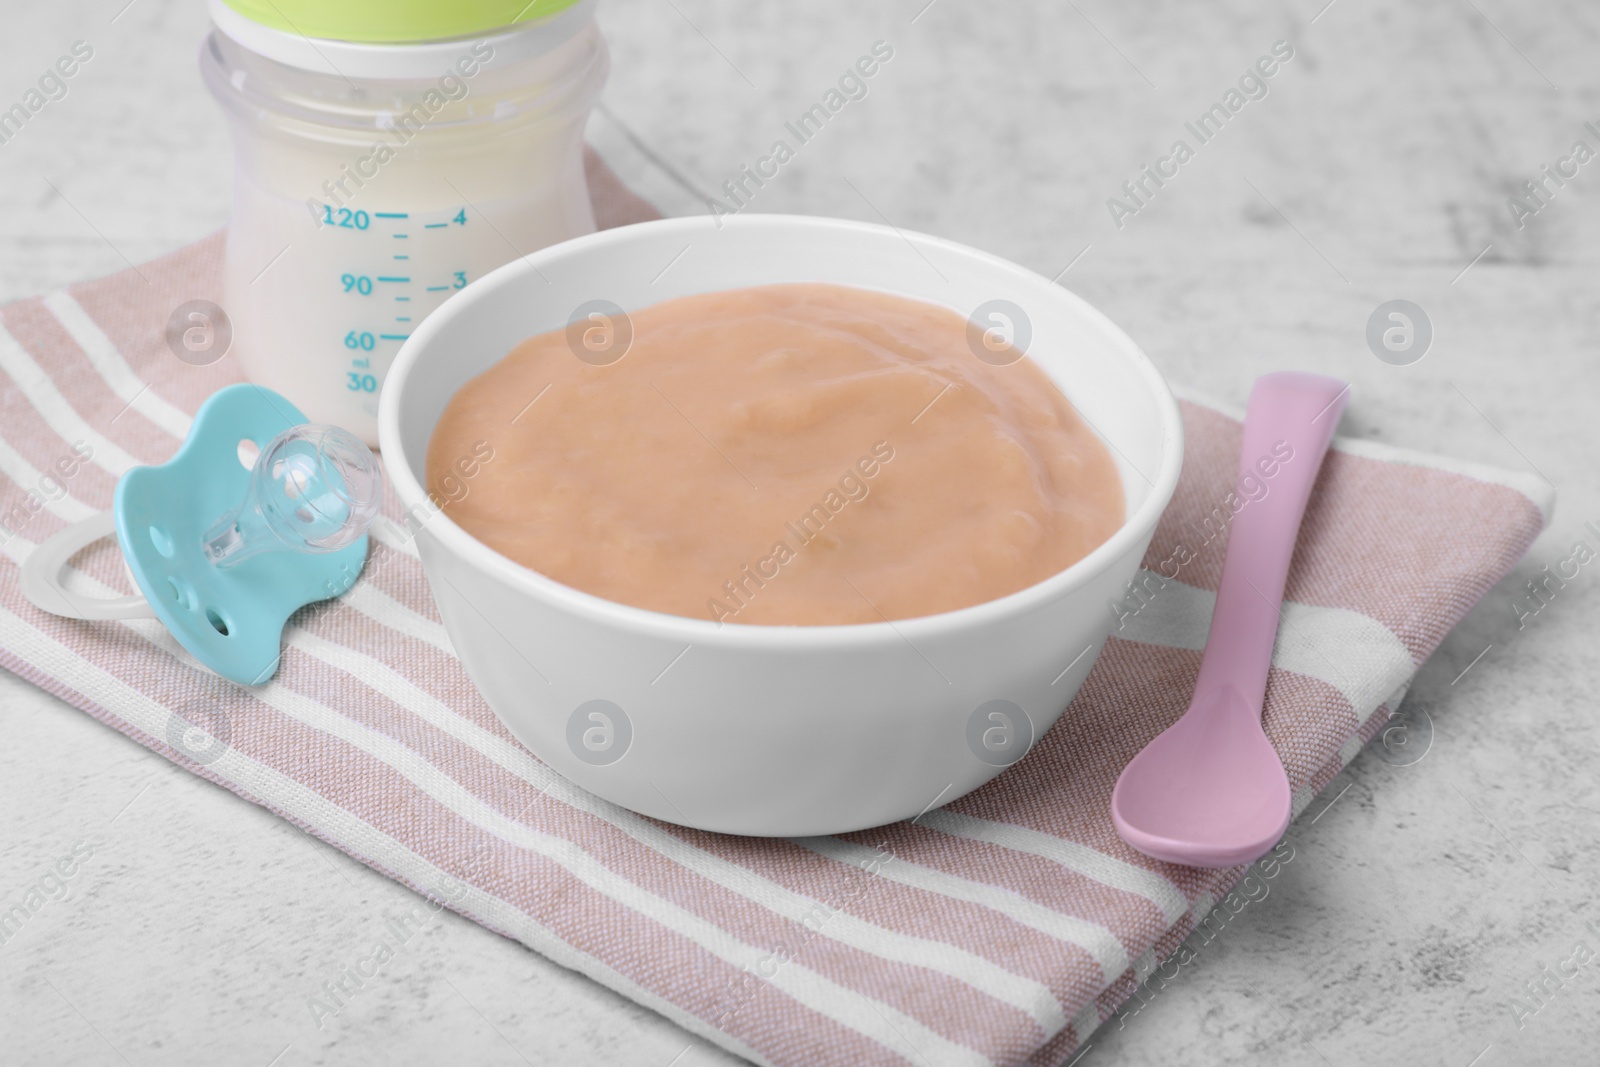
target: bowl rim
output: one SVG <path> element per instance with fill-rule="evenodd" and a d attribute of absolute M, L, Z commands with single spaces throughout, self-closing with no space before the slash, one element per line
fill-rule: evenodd
<path fill-rule="evenodd" d="M 660 612 L 607 599 L 564 584 L 493 550 L 451 519 L 446 509 L 435 509 L 420 523 L 413 541 L 426 529 L 447 550 L 509 588 L 628 632 L 679 639 L 689 646 L 811 650 L 916 643 L 917 638 L 944 638 L 1025 614 L 1088 583 L 1135 543 L 1152 534 L 1176 487 L 1184 452 L 1184 426 L 1171 388 L 1139 345 L 1103 313 L 1075 293 L 1014 262 L 958 242 L 887 225 L 817 216 L 751 213 L 717 219 L 718 227 L 816 229 L 857 236 L 865 234 L 977 261 L 1000 276 L 1024 277 L 1059 290 L 1057 297 L 1107 332 L 1124 358 L 1130 360 L 1156 404 L 1165 438 L 1158 471 L 1144 500 L 1105 542 L 1066 568 L 1020 590 L 992 600 L 931 615 L 869 623 L 769 625 L 716 621 Z M 400 399 L 412 371 L 437 333 L 491 293 L 551 266 L 580 247 L 586 251 L 630 244 L 644 230 L 687 235 L 708 225 L 703 215 L 659 219 L 602 230 L 543 248 L 502 265 L 453 294 L 409 334 L 388 371 L 380 398 L 379 426 L 380 456 L 404 513 L 428 500 L 425 489 L 412 472 L 398 426 Z"/>

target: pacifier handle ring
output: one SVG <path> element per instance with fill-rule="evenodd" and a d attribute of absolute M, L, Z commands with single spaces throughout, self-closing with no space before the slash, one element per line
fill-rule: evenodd
<path fill-rule="evenodd" d="M 116 537 L 115 513 L 106 511 L 68 526 L 37 546 L 21 564 L 20 583 L 22 594 L 38 609 L 63 617 L 88 620 L 117 620 L 157 617 L 143 595 L 111 597 L 88 597 L 66 590 L 60 579 L 68 561 L 82 549 L 107 536 Z"/>

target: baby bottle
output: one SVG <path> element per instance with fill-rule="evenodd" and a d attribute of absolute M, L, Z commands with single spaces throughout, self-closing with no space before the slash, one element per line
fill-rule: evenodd
<path fill-rule="evenodd" d="M 224 310 L 231 321 L 234 351 L 250 379 L 286 395 L 314 422 L 344 426 L 375 446 L 378 397 L 387 368 L 413 328 L 450 295 L 493 268 L 534 250 L 595 229 L 582 162 L 582 130 L 610 64 L 589 0 L 209 0 L 213 27 L 199 53 L 202 75 L 230 121 L 235 146 L 234 197 L 225 255 Z"/>

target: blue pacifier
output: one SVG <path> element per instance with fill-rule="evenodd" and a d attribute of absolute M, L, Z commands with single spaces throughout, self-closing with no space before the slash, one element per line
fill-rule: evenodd
<path fill-rule="evenodd" d="M 297 609 L 346 592 L 362 571 L 368 548 L 366 532 L 379 510 L 382 486 L 377 459 L 360 439 L 339 427 L 306 423 L 304 415 L 279 393 L 243 383 L 219 390 L 203 404 L 182 447 L 168 463 L 127 470 L 116 485 L 113 510 L 72 525 L 39 546 L 22 566 L 22 592 L 37 608 L 74 619 L 158 618 L 193 657 L 225 678 L 248 686 L 266 683 L 278 669 L 284 625 Z M 70 557 L 114 530 L 128 571 L 143 596 L 89 597 L 65 588 L 60 577 Z"/>

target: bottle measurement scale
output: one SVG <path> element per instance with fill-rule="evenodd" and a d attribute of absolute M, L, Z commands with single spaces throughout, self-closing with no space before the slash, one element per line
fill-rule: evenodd
<path fill-rule="evenodd" d="M 285 395 L 313 422 L 341 426 L 376 446 L 379 400 L 387 370 L 412 331 L 451 294 L 521 255 L 595 230 L 583 161 L 583 128 L 610 64 L 594 14 L 595 0 L 475 0 L 470 4 L 329 4 L 322 0 L 208 0 L 214 26 L 200 52 L 201 73 L 230 121 L 234 147 L 234 197 L 223 262 L 223 309 L 232 326 L 229 354 L 249 381 Z"/>
<path fill-rule="evenodd" d="M 469 262 L 454 254 L 452 231 L 461 231 L 473 223 L 467 207 L 425 213 L 354 210 L 323 205 L 322 230 L 350 241 L 359 251 L 347 257 L 351 265 L 334 281 L 349 308 L 349 327 L 337 340 L 345 355 L 344 388 L 352 394 L 371 394 L 370 413 L 376 415 L 376 397 L 386 371 L 413 327 L 453 292 L 465 287 L 471 277 Z"/>
<path fill-rule="evenodd" d="M 594 227 L 586 200 L 578 218 L 563 214 L 548 198 L 525 193 L 514 199 L 441 191 L 439 179 L 420 166 L 410 175 L 398 159 L 383 176 L 385 195 L 360 206 L 289 198 L 235 173 L 235 222 L 229 226 L 223 306 L 233 325 L 233 350 L 250 380 L 290 397 L 311 421 L 347 427 L 370 444 L 376 444 L 379 400 L 387 370 L 412 331 L 448 297 L 516 256 L 515 248 L 539 248 Z"/>

